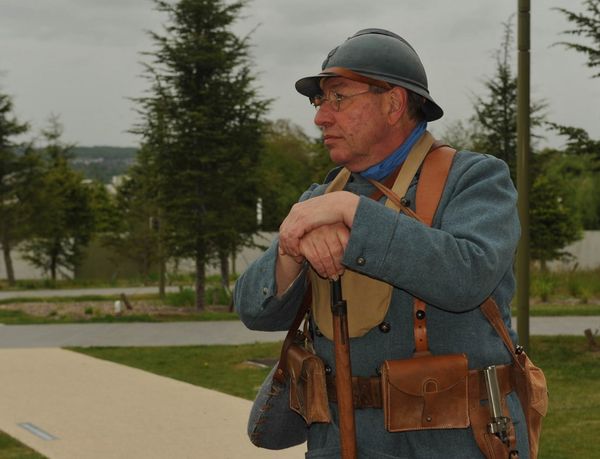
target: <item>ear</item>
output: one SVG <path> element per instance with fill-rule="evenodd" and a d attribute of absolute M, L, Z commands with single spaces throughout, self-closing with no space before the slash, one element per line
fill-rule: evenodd
<path fill-rule="evenodd" d="M 388 91 L 389 99 L 389 104 L 388 119 L 391 124 L 395 124 L 404 117 L 407 111 L 407 102 L 408 98 L 406 89 L 397 86 Z"/>

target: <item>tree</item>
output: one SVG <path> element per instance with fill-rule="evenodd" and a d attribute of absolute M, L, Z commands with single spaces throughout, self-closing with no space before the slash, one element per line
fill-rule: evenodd
<path fill-rule="evenodd" d="M 600 141 L 591 139 L 585 130 L 577 127 L 559 125 L 555 123 L 548 123 L 549 127 L 560 135 L 566 138 L 566 144 L 562 149 L 546 152 L 546 156 L 552 156 L 546 167 L 547 174 L 561 178 L 565 190 L 569 193 L 565 197 L 576 209 L 584 229 L 589 230 L 595 230 L 600 229 Z"/>
<path fill-rule="evenodd" d="M 113 248 L 120 254 L 133 261 L 136 265 L 140 275 L 144 280 L 149 280 L 152 270 L 163 261 L 161 257 L 161 247 L 159 234 L 160 228 L 160 212 L 156 185 L 157 173 L 155 159 L 147 146 L 143 146 L 138 153 L 135 164 L 129 168 L 127 177 L 117 190 L 116 203 L 117 219 L 110 229 L 102 236 L 103 243 Z"/>
<path fill-rule="evenodd" d="M 538 175 L 534 181 L 531 192 L 531 200 L 530 217 L 533 222 L 530 241 L 531 253 L 531 259 L 540 261 L 541 269 L 545 271 L 547 261 L 569 256 L 568 252 L 563 250 L 565 246 L 581 237 L 581 227 L 573 217 L 576 213 L 572 202 L 564 198 L 566 191 L 563 181 L 558 176 L 551 179 L 546 175 Z"/>
<path fill-rule="evenodd" d="M 17 151 L 20 146 L 11 139 L 26 132 L 29 128 L 28 124 L 19 122 L 13 114 L 13 101 L 8 95 L 0 93 L 0 239 L 9 286 L 16 284 L 11 252 L 29 233 L 32 211 L 32 194 L 36 192 L 35 179 L 35 173 L 38 169 L 35 156 L 29 147 L 24 147 L 24 151 L 21 155 Z"/>
<path fill-rule="evenodd" d="M 600 66 L 600 0 L 586 0 L 582 3 L 585 5 L 586 13 L 576 13 L 563 8 L 555 8 L 559 11 L 564 14 L 569 22 L 576 27 L 563 33 L 590 40 L 591 44 L 585 44 L 570 42 L 562 42 L 556 43 L 581 53 L 587 56 L 587 61 L 586 65 L 593 70 Z M 593 74 L 593 78 L 600 77 L 600 72 Z"/>
<path fill-rule="evenodd" d="M 268 231 L 277 231 L 278 227 L 300 195 L 308 186 L 312 182 L 322 182 L 327 172 L 334 166 L 321 142 L 311 138 L 298 126 L 286 119 L 268 123 L 265 136 L 265 150 L 260 163 L 260 174 L 263 185 L 260 191 L 263 213 L 262 229 Z"/>
<path fill-rule="evenodd" d="M 226 2 L 222 0 L 181 0 L 173 4 L 160 0 L 155 0 L 157 9 L 170 17 L 163 35 L 151 33 L 157 49 L 149 54 L 154 59 L 145 69 L 153 83 L 152 95 L 140 100 L 141 110 L 144 114 L 143 130 L 145 139 L 160 139 L 160 144 L 153 147 L 159 173 L 157 186 L 162 214 L 161 225 L 168 254 L 177 257 L 190 257 L 195 260 L 196 278 L 196 307 L 201 311 L 204 307 L 205 265 L 212 259 L 248 242 L 257 228 L 255 209 L 259 183 L 256 173 L 262 148 L 262 117 L 270 101 L 260 99 L 253 87 L 255 79 L 251 72 L 248 37 L 239 39 L 230 29 L 246 2 L 242 1 Z M 163 131 L 159 137 L 153 137 L 155 128 Z"/>
<path fill-rule="evenodd" d="M 532 259 L 539 260 L 544 267 L 546 262 L 565 255 L 562 248 L 581 237 L 581 220 L 576 208 L 569 199 L 568 184 L 560 174 L 553 174 L 551 166 L 556 155 L 534 153 L 532 156 L 530 210 L 530 246 Z M 472 120 L 472 130 L 474 137 L 473 147 L 477 151 L 493 154 L 508 163 L 513 181 L 516 182 L 516 137 L 517 83 L 512 69 L 510 57 L 513 39 L 511 23 L 504 23 L 504 34 L 502 43 L 496 57 L 496 74 L 485 82 L 488 93 L 487 98 L 476 97 L 474 107 L 476 113 Z M 545 103 L 533 103 L 530 109 L 530 121 L 533 128 L 543 125 L 545 117 L 544 113 Z"/>
<path fill-rule="evenodd" d="M 485 86 L 488 92 L 486 97 L 476 96 L 473 104 L 475 113 L 471 121 L 475 126 L 474 131 L 475 135 L 473 145 L 476 151 L 492 154 L 505 161 L 509 166 L 512 178 L 516 183 L 516 164 L 517 96 L 517 82 L 511 63 L 511 50 L 514 42 L 511 21 L 503 23 L 504 31 L 502 43 L 496 55 L 496 70 L 495 75 L 485 81 Z M 532 103 L 530 111 L 532 129 L 542 125 L 544 118 L 545 103 Z"/>
<path fill-rule="evenodd" d="M 51 279 L 55 281 L 59 272 L 66 276 L 68 271 L 75 271 L 81 261 L 83 248 L 89 241 L 95 226 L 92 201 L 94 191 L 84 183 L 83 175 L 74 171 L 68 164 L 72 147 L 61 142 L 62 128 L 57 117 L 53 116 L 49 122 L 49 127 L 41 133 L 47 144 L 41 150 L 44 160 L 44 168 L 41 186 L 43 207 L 37 217 L 35 235 L 24 244 L 22 250 L 25 258 L 35 266 L 50 274 Z"/>

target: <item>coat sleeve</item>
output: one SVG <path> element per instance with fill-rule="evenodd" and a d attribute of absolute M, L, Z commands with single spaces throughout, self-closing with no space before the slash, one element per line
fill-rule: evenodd
<path fill-rule="evenodd" d="M 308 268 L 306 264 L 299 275 L 281 297 L 276 296 L 277 289 L 275 273 L 275 269 L 278 250 L 278 238 L 275 238 L 272 244 L 263 255 L 252 263 L 239 278 L 236 283 L 233 295 L 235 309 L 242 321 L 249 329 L 267 331 L 280 331 L 289 329 L 303 298 L 307 283 L 307 274 Z M 315 194 L 318 185 L 314 184 L 301 196 L 300 201 L 310 198 Z"/>
<path fill-rule="evenodd" d="M 463 152 L 456 155 L 446 186 L 431 228 L 363 196 L 360 200 L 343 262 L 347 268 L 384 281 L 444 310 L 459 312 L 476 308 L 490 295 L 512 265 L 520 230 L 516 205 L 516 194 L 506 164 L 494 157 Z"/>

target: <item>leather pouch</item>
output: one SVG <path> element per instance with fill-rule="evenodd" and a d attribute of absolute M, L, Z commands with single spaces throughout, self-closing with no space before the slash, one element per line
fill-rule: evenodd
<path fill-rule="evenodd" d="M 290 380 L 290 394 L 289 403 L 290 409 L 301 415 L 309 426 L 314 422 L 331 422 L 327 394 L 324 363 L 320 358 L 299 344 L 291 344 L 287 351 L 287 368 Z"/>
<path fill-rule="evenodd" d="M 393 432 L 432 429 L 466 428 L 470 424 L 468 412 L 468 363 L 464 353 L 438 356 L 431 355 L 401 360 L 385 360 L 382 370 L 382 392 L 385 426 L 388 431 Z"/>

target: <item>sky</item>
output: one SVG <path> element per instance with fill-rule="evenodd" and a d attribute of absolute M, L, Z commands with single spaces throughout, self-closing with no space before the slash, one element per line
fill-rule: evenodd
<path fill-rule="evenodd" d="M 417 50 L 428 75 L 430 93 L 445 112 L 445 117 L 429 125 L 433 133 L 441 133 L 456 121 L 468 119 L 473 113 L 473 97 L 485 94 L 484 81 L 494 74 L 496 50 L 501 46 L 503 25 L 517 9 L 518 0 L 379 0 L 370 2 L 349 0 L 251 0 L 233 29 L 239 35 L 251 34 L 251 52 L 260 95 L 274 99 L 268 119 L 286 118 L 299 125 L 311 136 L 319 136 L 312 122 L 314 112 L 307 100 L 295 92 L 294 83 L 298 78 L 316 73 L 328 52 L 360 29 L 372 27 L 386 28 L 404 37 Z M 29 138 L 39 135 L 51 115 L 57 115 L 64 127 L 64 140 L 82 146 L 106 145 L 117 146 L 138 146 L 139 138 L 128 132 L 139 120 L 132 98 L 141 97 L 149 84 L 142 76 L 144 63 L 150 59 L 142 54 L 155 49 L 147 31 L 161 32 L 167 17 L 156 11 L 152 0 L 0 0 L 0 92 L 12 95 L 18 120 L 30 122 L 32 129 Z M 570 27 L 563 15 L 551 8 L 562 7 L 577 11 L 582 9 L 581 0 L 540 0 L 532 2 L 531 100 L 546 102 L 548 119 L 556 123 L 585 128 L 594 139 L 600 139 L 600 78 L 591 78 L 593 72 L 585 66 L 585 56 L 552 44 L 567 38 L 560 33 Z M 563 140 L 550 134 L 541 144 L 560 148 Z M 516 70 L 517 51 L 512 55 Z"/>

